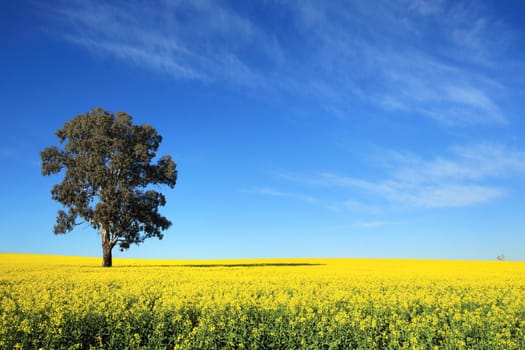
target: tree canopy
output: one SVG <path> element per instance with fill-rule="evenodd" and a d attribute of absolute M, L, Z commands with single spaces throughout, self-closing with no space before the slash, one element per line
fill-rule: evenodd
<path fill-rule="evenodd" d="M 101 108 L 97 108 L 89 112 L 79 115 L 65 123 L 63 127 L 55 133 L 62 148 L 54 146 L 44 149 L 41 153 L 43 175 L 63 173 L 64 177 L 61 183 L 55 185 L 51 191 L 52 199 L 61 203 L 65 210 L 58 210 L 54 234 L 62 234 L 72 231 L 76 225 L 86 221 L 102 235 L 103 266 L 112 266 L 112 250 L 117 244 L 122 249 L 127 249 L 132 244 L 138 244 L 151 237 L 163 238 L 162 231 L 170 227 L 171 223 L 168 219 L 159 213 L 158 208 L 167 204 L 163 194 L 152 189 L 153 185 L 166 185 L 172 188 L 176 185 L 177 175 L 176 164 L 168 154 L 156 159 L 156 154 L 162 138 L 152 126 L 145 124 L 139 126 L 132 124 L 132 117 L 124 112 L 111 113 Z"/>

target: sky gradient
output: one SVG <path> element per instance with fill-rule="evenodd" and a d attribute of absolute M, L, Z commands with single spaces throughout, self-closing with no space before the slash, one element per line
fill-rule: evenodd
<path fill-rule="evenodd" d="M 525 26 L 521 18 L 525 5 L 522 1 L 281 1 L 51 1 L 23 1 L 1 3 L 0 100 L 3 112 L 0 145 L 1 218 L 2 222 L 0 251 L 101 256 L 100 236 L 88 225 L 79 226 L 71 234 L 54 236 L 52 230 L 59 205 L 51 200 L 50 189 L 63 178 L 41 176 L 39 151 L 58 142 L 54 134 L 66 121 L 96 107 L 129 113 L 136 124 L 149 123 L 164 137 L 158 155 L 171 154 L 178 166 L 179 178 L 175 189 L 163 188 L 168 204 L 160 210 L 174 223 L 162 241 L 153 239 L 114 256 L 185 259 L 272 257 L 380 257 L 493 260 L 502 253 L 509 260 L 525 260 Z"/>

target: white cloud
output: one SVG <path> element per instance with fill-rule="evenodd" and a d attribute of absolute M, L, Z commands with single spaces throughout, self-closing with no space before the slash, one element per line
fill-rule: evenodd
<path fill-rule="evenodd" d="M 383 170 L 376 173 L 376 179 L 365 179 L 328 172 L 323 172 L 316 175 L 303 176 L 290 174 L 281 174 L 280 178 L 310 186 L 343 188 L 348 197 L 362 198 L 366 197 L 370 202 L 372 198 L 378 198 L 391 204 L 419 208 L 466 207 L 494 201 L 510 193 L 511 189 L 499 185 L 499 180 L 525 176 L 525 152 L 507 147 L 500 144 L 481 143 L 467 146 L 453 147 L 447 155 L 428 160 L 422 159 L 410 153 L 401 153 L 387 150 L 381 153 L 381 160 L 374 162 Z M 332 206 L 337 209 L 344 208 L 347 202 L 349 209 L 362 210 L 364 206 L 358 199 L 348 199 Z M 378 160 L 375 155 L 372 160 Z"/>
<path fill-rule="evenodd" d="M 253 194 L 265 196 L 278 197 L 282 197 L 289 198 L 301 201 L 306 202 L 312 203 L 316 201 L 313 197 L 301 194 L 289 192 L 281 191 L 268 187 L 259 187 L 243 191 L 243 192 Z"/>
<path fill-rule="evenodd" d="M 489 74 L 473 62 L 472 56 L 478 57 L 481 51 L 492 54 L 484 56 L 484 63 L 490 62 L 494 73 L 508 59 L 504 53 L 510 40 L 503 26 L 484 19 L 481 10 L 476 11 L 442 2 L 413 1 L 336 3 L 330 3 L 314 7 L 305 5 L 303 1 L 297 6 L 303 32 L 313 35 L 312 39 L 323 51 L 311 53 L 316 61 L 323 62 L 319 65 L 323 75 L 316 77 L 321 80 L 328 80 L 333 89 L 330 93 L 342 96 L 349 92 L 371 104 L 379 104 L 390 110 L 406 112 L 437 120 L 448 125 L 488 123 L 505 123 L 506 119 L 497 100 L 505 94 L 494 86 L 503 86 L 504 81 L 494 83 L 497 75 Z M 461 44 L 454 36 L 455 31 L 467 29 L 477 45 Z M 492 40 L 485 46 L 485 40 L 494 36 L 494 31 L 503 35 L 500 46 Z"/>
<path fill-rule="evenodd" d="M 397 224 L 396 222 L 384 221 L 368 221 L 364 222 L 358 222 L 353 225 L 354 227 L 361 228 L 368 228 L 366 229 L 385 227 L 383 226 L 388 226 L 392 225 Z"/>
<path fill-rule="evenodd" d="M 511 149 L 501 144 L 491 143 L 479 143 L 467 146 L 457 146 L 452 148 L 448 158 L 438 157 L 433 160 L 427 161 L 412 156 L 408 162 L 399 158 L 396 160 L 397 166 L 393 173 L 393 177 L 406 181 L 413 179 L 420 181 L 428 180 L 435 181 L 480 181 L 486 179 L 525 174 L 525 152 L 520 150 Z"/>
<path fill-rule="evenodd" d="M 408 2 L 408 7 L 411 11 L 415 11 L 424 16 L 440 14 L 442 11 L 443 1 L 439 0 L 413 0 Z"/>
<path fill-rule="evenodd" d="M 480 6 L 419 0 L 344 2 L 319 2 L 307 0 L 298 2 L 266 2 L 254 4 L 273 14 L 275 19 L 264 20 L 227 2 L 202 0 L 196 1 L 168 1 L 152 4 L 144 2 L 107 3 L 87 0 L 62 2 L 55 12 L 62 38 L 96 53 L 101 53 L 181 79 L 197 80 L 206 83 L 226 83 L 253 89 L 262 89 L 269 94 L 289 93 L 313 101 L 330 113 L 342 117 L 351 114 L 355 100 L 376 106 L 433 119 L 448 125 L 508 122 L 499 100 L 510 92 L 505 79 L 499 79 L 498 72 L 503 69 L 514 39 L 504 24 L 490 18 L 490 12 Z"/>
<path fill-rule="evenodd" d="M 360 213 L 367 215 L 376 215 L 382 213 L 383 210 L 377 206 L 359 200 L 353 199 L 343 199 L 345 200 L 331 201 L 326 201 L 323 206 L 330 211 L 339 213 L 344 212 Z"/>
<path fill-rule="evenodd" d="M 434 119 L 448 125 L 477 124 L 505 124 L 506 120 L 496 101 L 487 95 L 500 96 L 500 90 L 490 80 L 482 79 L 472 72 L 459 69 L 451 65 L 439 61 L 425 53 L 410 50 L 403 52 L 384 52 L 377 65 L 385 86 L 379 89 L 374 93 L 378 103 L 391 110 L 399 110 Z"/>
<path fill-rule="evenodd" d="M 352 189 L 358 189 L 380 197 L 389 202 L 411 207 L 428 208 L 462 207 L 480 204 L 491 201 L 503 196 L 507 192 L 503 189 L 486 185 L 457 184 L 453 182 L 425 181 L 418 182 L 408 181 L 383 180 L 379 181 L 369 181 L 331 174 L 325 174 L 321 177 L 326 181 L 327 185 L 343 187 L 347 189 L 349 193 L 355 192 Z"/>
<path fill-rule="evenodd" d="M 119 5 L 89 1 L 67 2 L 56 12 L 62 22 L 63 38 L 73 43 L 84 47 L 97 54 L 104 53 L 127 62 L 168 74 L 177 79 L 199 80 L 204 82 L 225 81 L 255 87 L 262 83 L 263 76 L 255 72 L 255 69 L 240 58 L 239 50 L 254 47 L 259 55 L 266 55 L 271 45 L 261 32 L 248 20 L 215 2 L 209 1 L 193 1 L 189 2 L 171 1 L 153 4 L 128 2 Z"/>
<path fill-rule="evenodd" d="M 415 188 L 411 191 L 395 193 L 391 199 L 397 202 L 406 203 L 413 206 L 427 208 L 462 207 L 474 205 L 489 202 L 499 198 L 505 194 L 505 190 L 488 186 L 468 185 L 446 184 L 439 184 L 435 186 L 426 186 Z"/>
<path fill-rule="evenodd" d="M 98 41 L 87 38 L 83 38 L 68 36 L 69 41 L 85 47 L 93 51 L 105 52 L 125 61 L 139 65 L 143 65 L 166 73 L 174 77 L 181 79 L 187 79 L 205 81 L 209 79 L 204 73 L 196 70 L 190 66 L 176 60 L 173 56 L 173 52 L 168 51 L 164 52 L 125 43 L 113 43 L 105 41 Z"/>
<path fill-rule="evenodd" d="M 470 86 L 463 87 L 457 86 L 450 86 L 445 88 L 445 93 L 448 100 L 472 109 L 474 111 L 478 111 L 489 121 L 503 122 L 506 120 L 502 117 L 501 113 L 496 105 L 486 94 L 486 93 L 477 88 L 474 88 Z"/>

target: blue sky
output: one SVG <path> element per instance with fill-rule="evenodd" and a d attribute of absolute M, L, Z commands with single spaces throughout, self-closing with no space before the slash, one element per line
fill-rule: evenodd
<path fill-rule="evenodd" d="M 41 177 L 39 151 L 58 142 L 53 133 L 71 118 L 99 106 L 111 111 L 127 111 L 137 123 L 152 124 L 164 138 L 159 154 L 171 154 L 179 166 L 179 180 L 174 190 L 164 189 L 168 202 L 162 211 L 173 223 L 162 241 L 151 240 L 114 256 L 188 259 L 263 257 L 386 257 L 452 259 L 494 259 L 501 253 L 511 260 L 525 260 L 525 118 L 525 27 L 520 17 L 525 10 L 523 1 L 276 1 L 53 1 L 2 2 L 1 12 L 0 100 L 3 114 L 0 143 L 1 239 L 0 251 L 101 256 L 100 237 L 86 224 L 67 235 L 53 236 L 52 229 L 59 205 L 51 200 L 50 189 L 61 177 Z"/>

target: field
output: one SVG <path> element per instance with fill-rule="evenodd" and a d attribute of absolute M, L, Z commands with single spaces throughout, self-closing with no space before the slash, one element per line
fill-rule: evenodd
<path fill-rule="evenodd" d="M 163 261 L 114 259 L 114 268 L 106 269 L 99 267 L 101 259 L 13 254 L 0 254 L 0 349 L 344 349 L 525 349 L 525 263 L 509 262 L 432 261 L 365 259 L 305 259 L 214 261 Z"/>

